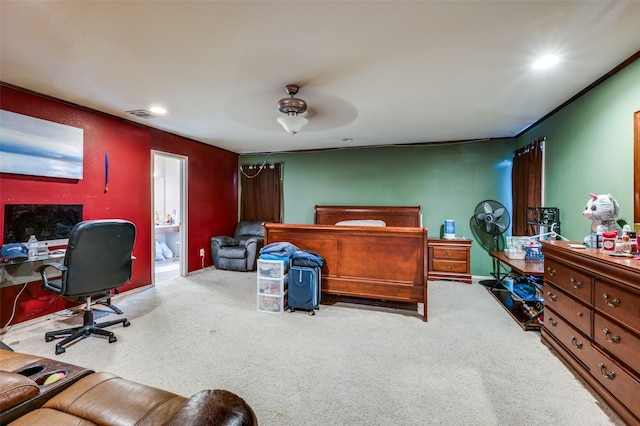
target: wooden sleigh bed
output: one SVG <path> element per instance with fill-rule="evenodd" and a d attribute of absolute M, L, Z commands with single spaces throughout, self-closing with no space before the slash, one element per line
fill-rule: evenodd
<path fill-rule="evenodd" d="M 315 206 L 314 225 L 265 223 L 265 244 L 277 242 L 289 242 L 302 249 L 312 250 L 322 255 L 326 261 L 322 271 L 322 293 L 403 302 L 423 303 L 423 321 L 427 321 L 427 281 L 428 269 L 427 228 L 421 228 L 420 207 L 333 206 Z M 387 226 L 369 226 L 369 221 L 383 221 Z M 350 221 L 343 225 L 335 225 L 345 221 Z"/>

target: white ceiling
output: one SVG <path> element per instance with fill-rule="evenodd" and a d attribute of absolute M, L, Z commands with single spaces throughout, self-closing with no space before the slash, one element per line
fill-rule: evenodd
<path fill-rule="evenodd" d="M 640 50 L 640 1 L 138 1 L 0 1 L 1 28 L 0 77 L 2 81 L 239 153 L 266 152 L 510 137 L 519 133 Z M 277 100 L 286 96 L 284 86 L 293 83 L 302 86 L 297 96 L 307 102 L 311 110 L 309 124 L 296 135 L 288 135 L 277 122 Z M 529 66 L 538 55 L 551 52 L 558 54 L 562 61 L 552 69 L 534 70 Z M 144 120 L 127 114 L 127 110 L 146 109 L 159 104 L 168 110 L 166 116 Z"/>

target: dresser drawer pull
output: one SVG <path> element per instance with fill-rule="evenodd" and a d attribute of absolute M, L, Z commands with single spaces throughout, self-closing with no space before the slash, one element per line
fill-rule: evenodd
<path fill-rule="evenodd" d="M 547 272 L 548 272 L 550 276 L 555 276 L 557 274 L 557 270 L 555 269 L 550 268 L 552 267 L 547 267 Z"/>
<path fill-rule="evenodd" d="M 552 318 L 549 318 L 549 322 L 551 326 L 556 327 L 557 325 L 557 321 Z"/>
<path fill-rule="evenodd" d="M 556 301 L 557 299 L 557 295 L 554 294 L 550 292 L 547 293 L 547 294 L 552 301 Z"/>
<path fill-rule="evenodd" d="M 580 311 L 578 311 L 577 314 L 577 316 L 581 318 L 582 316 L 583 318 L 583 313 Z"/>
<path fill-rule="evenodd" d="M 610 333 L 610 331 L 608 328 L 604 328 L 603 333 L 604 331 L 605 337 L 605 338 L 608 342 L 615 343 L 619 343 L 621 339 L 620 340 L 620 336 L 616 335 L 615 335 L 611 338 L 609 337 Z"/>
<path fill-rule="evenodd" d="M 454 252 L 452 251 L 445 251 L 446 255 L 450 257 L 454 255 Z"/>
<path fill-rule="evenodd" d="M 599 363 L 600 370 L 602 375 L 608 379 L 612 380 L 616 377 L 615 372 L 611 371 L 607 373 L 605 369 L 605 367 L 604 363 Z"/>
<path fill-rule="evenodd" d="M 581 349 L 583 344 L 576 339 L 575 336 L 571 336 L 571 344 L 578 349 Z"/>
<path fill-rule="evenodd" d="M 445 264 L 445 268 L 449 270 L 453 269 L 453 265 L 449 264 Z"/>
<path fill-rule="evenodd" d="M 573 277 L 572 276 L 570 280 L 572 285 L 576 290 L 582 287 L 583 287 L 583 283 L 581 280 L 575 281 L 577 280 Z"/>
<path fill-rule="evenodd" d="M 618 298 L 613 299 L 613 301 L 611 302 L 609 302 L 609 297 L 608 293 L 604 293 L 603 296 L 607 305 L 612 307 L 616 307 L 620 305 L 620 299 Z"/>

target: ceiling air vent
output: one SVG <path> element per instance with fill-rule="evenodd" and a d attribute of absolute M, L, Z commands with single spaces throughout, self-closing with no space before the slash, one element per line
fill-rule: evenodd
<path fill-rule="evenodd" d="M 137 117 L 145 119 L 156 118 L 157 116 L 153 114 L 149 111 L 144 109 L 136 109 L 138 110 L 134 110 L 124 111 Z"/>

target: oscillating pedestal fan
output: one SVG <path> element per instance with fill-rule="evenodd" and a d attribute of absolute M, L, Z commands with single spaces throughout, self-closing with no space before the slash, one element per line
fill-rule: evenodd
<path fill-rule="evenodd" d="M 479 203 L 476 207 L 472 220 L 476 226 L 471 229 L 475 231 L 475 229 L 492 237 L 493 246 L 487 246 L 482 244 L 487 251 L 500 251 L 501 234 L 508 230 L 510 223 L 510 217 L 508 212 L 504 206 L 497 201 L 491 200 L 486 200 Z M 494 280 L 486 280 L 479 282 L 484 285 L 493 285 L 497 282 Z M 499 272 L 497 269 L 496 261 L 494 258 L 494 275 Z M 487 240 L 483 238 L 478 238 L 480 242 Z"/>

